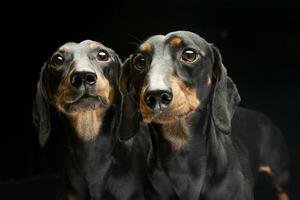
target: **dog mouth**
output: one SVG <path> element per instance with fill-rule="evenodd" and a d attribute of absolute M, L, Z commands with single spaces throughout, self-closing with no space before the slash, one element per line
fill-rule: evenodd
<path fill-rule="evenodd" d="M 102 96 L 96 95 L 87 94 L 83 94 L 72 100 L 65 101 L 65 103 L 64 107 L 66 112 L 72 112 L 87 111 L 96 109 L 100 107 L 104 107 L 105 108 L 109 106 L 109 100 L 106 98 Z"/>
<path fill-rule="evenodd" d="M 178 120 L 186 118 L 194 111 L 192 110 L 191 110 L 184 112 L 180 112 L 177 110 L 163 109 L 159 109 L 161 110 L 148 110 L 148 112 L 141 112 L 143 117 L 143 121 L 146 123 L 150 123 L 153 122 L 161 124 L 171 123 Z"/>

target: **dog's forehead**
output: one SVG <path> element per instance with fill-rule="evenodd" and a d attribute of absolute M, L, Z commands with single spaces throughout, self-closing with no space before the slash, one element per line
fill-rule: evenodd
<path fill-rule="evenodd" d="M 165 36 L 163 35 L 156 35 L 152 36 L 145 41 L 147 43 L 149 43 L 155 46 L 158 45 L 162 44 L 164 42 L 165 38 Z"/>
<path fill-rule="evenodd" d="M 138 49 L 141 52 L 148 53 L 152 52 L 156 52 L 160 51 L 164 40 L 164 36 L 162 35 L 155 35 L 150 37 L 143 42 L 141 44 Z"/>
<path fill-rule="evenodd" d="M 76 50 L 82 52 L 94 52 L 96 50 L 103 49 L 107 49 L 104 45 L 99 42 L 91 40 L 85 40 L 81 42 L 77 45 L 77 46 Z"/>
<path fill-rule="evenodd" d="M 77 43 L 73 42 L 68 42 L 64 44 L 59 47 L 58 50 L 59 51 L 63 53 L 72 51 L 77 45 Z"/>
<path fill-rule="evenodd" d="M 176 32 L 171 32 L 166 35 L 166 40 L 168 41 L 172 41 L 172 38 L 179 38 L 181 39 L 183 43 L 189 44 L 193 44 L 199 46 L 201 49 L 201 47 L 205 49 L 208 45 L 209 43 L 203 38 L 197 34 L 189 31 L 174 31 Z"/>
<path fill-rule="evenodd" d="M 80 48 L 84 48 L 93 49 L 97 49 L 102 47 L 103 49 L 104 45 L 99 42 L 91 40 L 85 40 L 81 42 L 78 44 L 79 49 Z"/>
<path fill-rule="evenodd" d="M 96 41 L 90 40 L 85 40 L 79 43 L 72 42 L 68 42 L 59 47 L 58 50 L 59 52 L 67 54 L 80 55 L 87 54 L 95 51 L 101 49 L 105 49 L 109 50 L 104 45 Z"/>
<path fill-rule="evenodd" d="M 170 37 L 177 36 L 182 38 L 186 38 L 194 40 L 204 40 L 201 36 L 195 33 L 188 31 L 173 31 L 175 32 L 171 32 L 166 35 L 166 37 Z"/>
<path fill-rule="evenodd" d="M 186 31 L 174 31 L 176 32 L 171 32 L 165 35 L 156 35 L 151 37 L 147 39 L 144 43 L 148 43 L 157 51 L 162 50 L 163 47 L 167 45 L 178 45 L 183 43 L 186 44 L 193 44 L 204 50 L 205 49 L 207 48 L 209 43 L 203 38 L 196 34 L 192 32 Z"/>

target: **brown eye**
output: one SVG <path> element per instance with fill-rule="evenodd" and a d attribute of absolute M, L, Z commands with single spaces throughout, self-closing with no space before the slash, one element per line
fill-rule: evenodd
<path fill-rule="evenodd" d="M 133 63 L 135 68 L 140 71 L 144 70 L 144 69 L 146 66 L 146 61 L 144 57 L 142 56 L 138 56 L 134 59 L 134 63 Z"/>
<path fill-rule="evenodd" d="M 64 64 L 64 57 L 62 55 L 58 54 L 54 55 L 51 61 L 52 65 L 56 67 L 58 67 Z"/>
<path fill-rule="evenodd" d="M 108 61 L 109 59 L 109 55 L 106 51 L 102 50 L 100 50 L 97 55 L 98 60 L 103 61 Z"/>
<path fill-rule="evenodd" d="M 181 59 L 186 62 L 192 62 L 196 60 L 198 56 L 198 55 L 195 50 L 191 49 L 186 49 L 188 50 L 184 50 L 181 56 Z"/>

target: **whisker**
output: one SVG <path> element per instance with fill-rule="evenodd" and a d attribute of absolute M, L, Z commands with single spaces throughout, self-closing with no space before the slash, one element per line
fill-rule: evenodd
<path fill-rule="evenodd" d="M 140 43 L 142 43 L 142 39 L 141 41 L 137 36 L 130 34 L 128 34 L 128 38 L 129 37 L 133 39 L 134 39 Z"/>
<path fill-rule="evenodd" d="M 135 42 L 129 42 L 129 44 L 134 45 L 136 47 L 140 46 L 139 45 L 139 43 Z"/>

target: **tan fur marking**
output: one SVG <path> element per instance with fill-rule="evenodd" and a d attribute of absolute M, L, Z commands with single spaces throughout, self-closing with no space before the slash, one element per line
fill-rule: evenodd
<path fill-rule="evenodd" d="M 179 120 L 178 120 L 172 123 L 163 124 L 163 132 L 165 139 L 169 141 L 173 149 L 173 150 L 177 151 L 180 150 L 186 146 L 187 142 L 188 139 L 190 135 L 189 128 L 185 120 L 183 119 Z"/>
<path fill-rule="evenodd" d="M 114 91 L 109 82 L 104 75 L 100 75 L 99 73 L 96 73 L 99 80 L 98 79 L 99 84 L 96 85 L 96 90 L 97 90 L 100 95 L 101 93 L 102 98 L 106 101 L 107 101 L 108 105 L 111 106 L 113 102 L 114 96 Z"/>
<path fill-rule="evenodd" d="M 177 78 L 173 76 L 172 76 L 170 82 L 171 80 L 171 87 L 174 94 L 175 94 L 173 100 L 170 105 L 170 108 L 174 109 L 179 108 L 184 105 L 186 106 L 180 110 L 183 112 L 187 110 L 188 108 L 188 112 L 193 111 L 200 105 L 200 101 L 197 96 L 196 89 L 187 87 L 182 81 Z M 186 107 L 187 103 L 189 108 Z"/>
<path fill-rule="evenodd" d="M 278 199 L 281 200 L 289 200 L 289 199 L 288 195 L 284 192 L 280 192 L 278 195 Z"/>
<path fill-rule="evenodd" d="M 71 194 L 68 194 L 67 197 L 68 200 L 78 200 L 75 195 Z"/>
<path fill-rule="evenodd" d="M 173 46 L 180 46 L 182 42 L 182 38 L 177 36 L 173 37 L 170 41 L 170 44 Z"/>
<path fill-rule="evenodd" d="M 90 46 L 91 49 L 98 49 L 99 48 L 99 44 L 95 42 L 93 43 L 91 43 Z"/>
<path fill-rule="evenodd" d="M 63 52 L 67 52 L 70 48 L 69 46 L 65 45 L 64 45 L 60 47 L 59 50 L 59 51 Z"/>
<path fill-rule="evenodd" d="M 266 173 L 270 175 L 273 175 L 271 168 L 268 166 L 260 166 L 259 168 L 259 172 L 264 173 Z"/>
<path fill-rule="evenodd" d="M 144 42 L 144 43 L 140 45 L 140 51 L 145 52 L 143 53 L 148 53 L 152 51 L 152 47 L 150 43 L 146 42 Z"/>
<path fill-rule="evenodd" d="M 289 200 L 289 197 L 288 196 L 278 184 L 270 166 L 260 166 L 259 168 L 259 172 L 268 174 L 271 178 L 274 186 L 276 189 L 278 193 L 277 195 L 279 200 Z"/>
<path fill-rule="evenodd" d="M 103 113 L 104 114 L 106 110 L 106 108 L 99 108 L 95 110 L 94 110 L 79 112 L 69 113 L 68 115 L 71 122 L 79 138 L 84 141 L 89 141 L 95 138 L 98 134 L 102 124 Z"/>
<path fill-rule="evenodd" d="M 66 99 L 67 101 L 73 99 L 77 96 L 77 95 L 73 88 L 72 89 L 68 76 L 69 78 L 69 73 L 60 83 L 57 90 L 55 97 L 55 103 L 58 110 L 64 113 L 65 111 L 64 107 Z"/>

